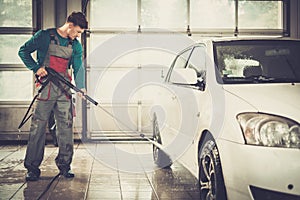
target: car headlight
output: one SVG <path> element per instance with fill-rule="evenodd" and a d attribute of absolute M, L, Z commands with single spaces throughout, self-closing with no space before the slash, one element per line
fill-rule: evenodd
<path fill-rule="evenodd" d="M 247 144 L 274 147 L 296 148 L 300 148 L 300 125 L 296 122 L 290 119 L 283 117 L 260 113 L 242 113 L 237 116 L 237 119 L 240 125 L 244 135 Z"/>

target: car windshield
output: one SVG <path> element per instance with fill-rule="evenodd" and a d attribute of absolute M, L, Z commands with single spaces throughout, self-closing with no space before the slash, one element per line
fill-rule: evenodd
<path fill-rule="evenodd" d="M 214 59 L 218 69 L 217 72 L 218 82 L 225 84 L 237 83 L 277 83 L 300 82 L 300 41 L 282 40 L 242 40 L 240 41 L 232 41 L 214 42 Z"/>

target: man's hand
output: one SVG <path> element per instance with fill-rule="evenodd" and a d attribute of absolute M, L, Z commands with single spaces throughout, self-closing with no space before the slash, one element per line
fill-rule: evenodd
<path fill-rule="evenodd" d="M 80 90 L 84 93 L 82 94 L 81 92 L 77 92 L 77 94 L 79 97 L 84 99 L 85 101 L 86 99 L 84 95 L 88 94 L 87 93 L 86 89 L 84 88 L 83 88 Z"/>
<path fill-rule="evenodd" d="M 37 70 L 36 74 L 41 77 L 43 77 L 47 75 L 47 70 L 46 72 L 45 67 L 41 67 Z"/>

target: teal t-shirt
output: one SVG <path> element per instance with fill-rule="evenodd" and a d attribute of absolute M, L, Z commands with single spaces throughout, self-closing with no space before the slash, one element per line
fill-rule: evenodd
<path fill-rule="evenodd" d="M 33 35 L 25 44 L 20 47 L 19 51 L 19 55 L 22 60 L 28 69 L 33 70 L 34 73 L 36 73 L 38 69 L 42 66 L 47 53 L 50 42 L 50 29 L 45 30 L 40 30 Z M 73 51 L 70 63 L 68 64 L 72 65 L 75 82 L 76 86 L 80 89 L 85 88 L 85 72 L 82 61 L 82 47 L 78 40 L 74 39 L 72 47 Z M 69 43 L 69 39 L 61 36 L 57 33 L 56 29 L 53 29 L 55 34 L 56 34 L 58 39 L 61 46 L 67 46 Z M 35 60 L 32 58 L 31 53 L 37 51 L 37 59 Z"/>

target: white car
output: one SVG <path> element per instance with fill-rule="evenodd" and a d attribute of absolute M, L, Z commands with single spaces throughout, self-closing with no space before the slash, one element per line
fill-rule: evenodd
<path fill-rule="evenodd" d="M 155 141 L 161 144 L 160 148 L 153 146 L 154 161 L 160 166 L 165 167 L 169 166 L 177 159 L 199 179 L 200 199 L 233 200 L 273 200 L 277 199 L 300 200 L 300 41 L 281 38 L 260 38 L 252 39 L 240 38 L 224 39 L 220 38 L 201 41 L 179 53 L 173 62 L 166 76 L 165 83 L 166 92 L 159 92 L 157 100 L 163 99 L 160 105 L 164 108 L 153 112 L 153 137 Z"/>

